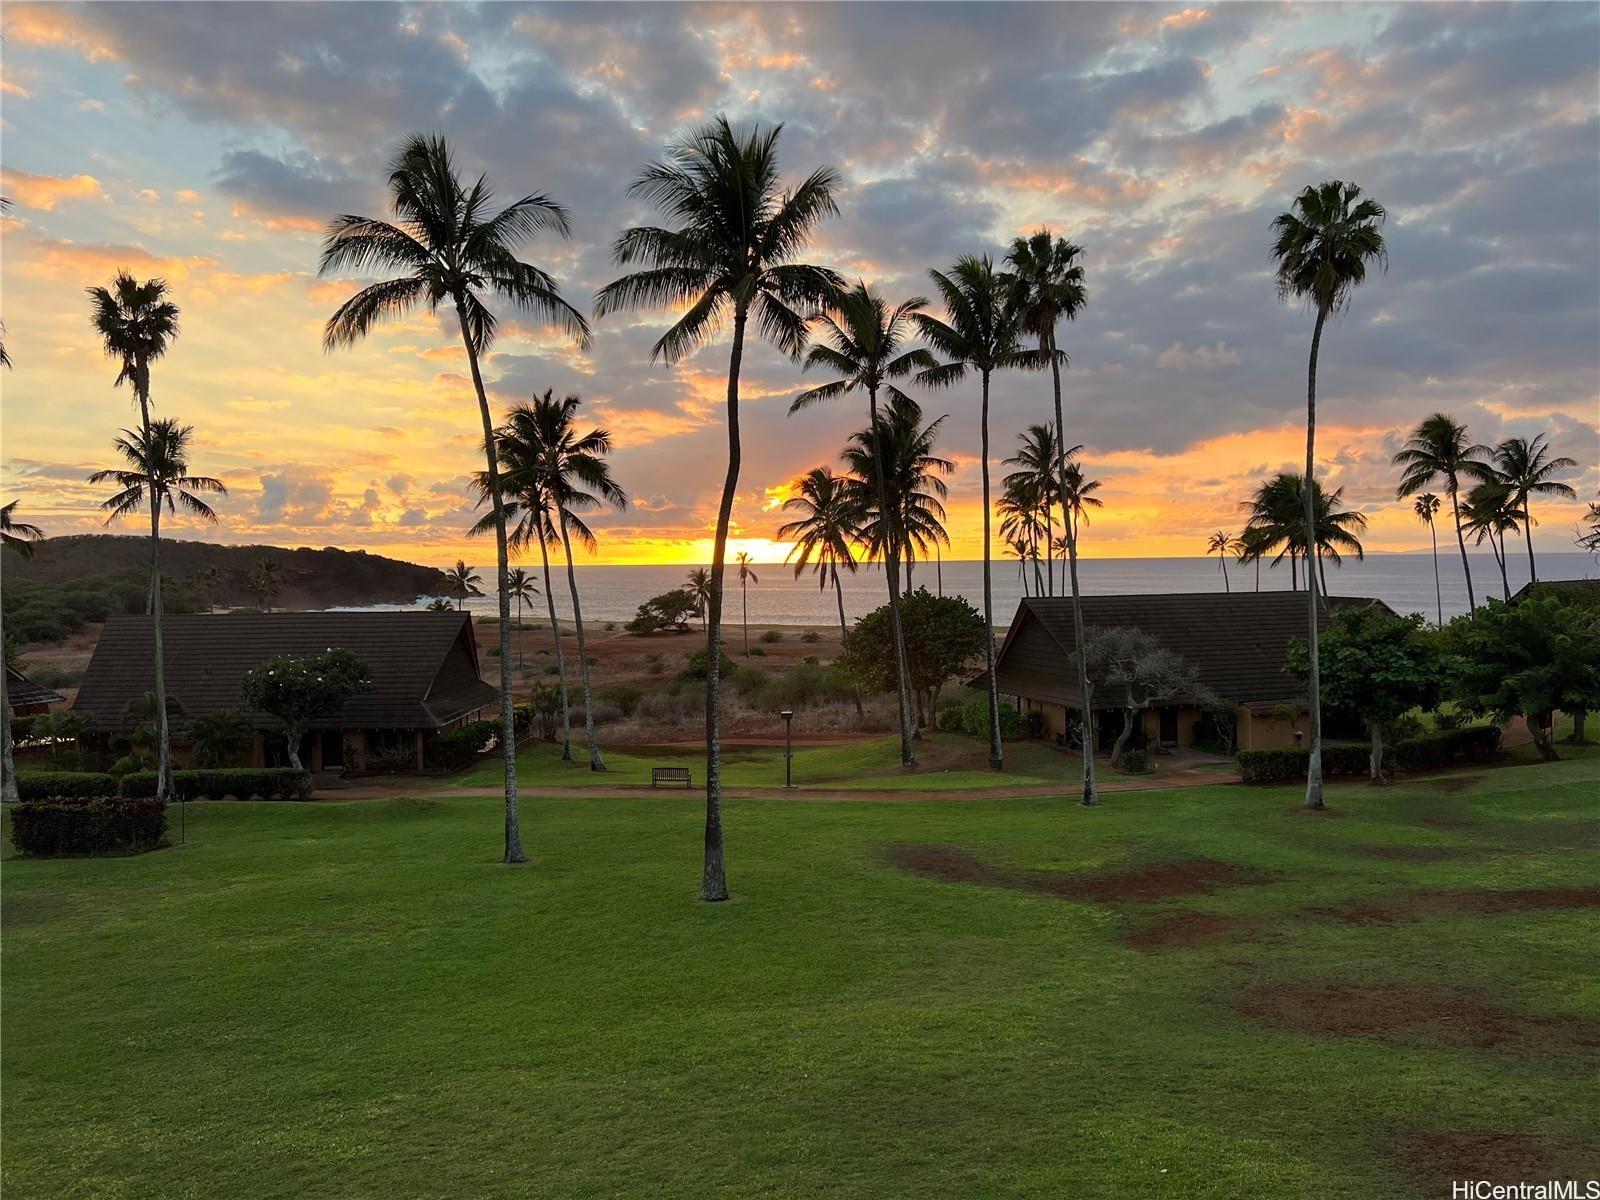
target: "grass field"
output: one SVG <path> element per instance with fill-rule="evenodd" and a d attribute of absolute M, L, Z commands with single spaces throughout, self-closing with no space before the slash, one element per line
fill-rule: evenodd
<path fill-rule="evenodd" d="M 697 904 L 701 809 L 694 796 L 526 800 L 529 868 L 497 866 L 499 809 L 492 799 L 190 805 L 187 844 L 130 859 L 4 862 L 4 1190 L 7 1197 L 817 1196 L 1448 1197 L 1448 1178 L 1595 1173 L 1600 921 L 1595 866 L 1600 757 L 1571 750 L 1565 763 L 1492 769 L 1423 785 L 1333 787 L 1329 815 L 1296 812 L 1296 789 L 1199 788 L 1112 796 L 1098 811 L 1055 800 L 902 803 L 735 800 L 726 806 L 731 904 Z"/>

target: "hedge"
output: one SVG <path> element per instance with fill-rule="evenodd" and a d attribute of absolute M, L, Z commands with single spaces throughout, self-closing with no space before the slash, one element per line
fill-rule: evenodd
<path fill-rule="evenodd" d="M 962 704 L 953 705 L 941 711 L 938 715 L 939 729 L 964 733 L 977 738 L 988 739 L 990 731 L 987 697 L 981 697 Z M 1013 705 L 1003 702 L 999 705 L 998 714 L 1002 741 L 1014 741 L 1020 736 L 1022 722 L 1021 715 Z"/>
<path fill-rule="evenodd" d="M 500 726 L 498 721 L 480 720 L 468 723 L 454 730 L 433 735 L 426 743 L 424 761 L 430 767 L 440 767 L 446 770 L 458 770 L 473 762 L 489 742 L 497 736 Z"/>
<path fill-rule="evenodd" d="M 1404 769 L 1428 768 L 1448 765 L 1458 761 L 1479 762 L 1493 757 L 1500 749 L 1501 729 L 1491 725 L 1448 729 L 1425 734 L 1397 743 L 1394 748 L 1394 763 Z"/>
<path fill-rule="evenodd" d="M 155 798 L 101 797 L 58 797 L 49 799 L 20 801 L 12 810 L 12 842 L 20 854 L 41 857 L 145 852 L 161 845 L 166 829 L 166 803 Z"/>
<path fill-rule="evenodd" d="M 93 772 L 47 771 L 17 771 L 16 778 L 20 800 L 50 799 L 55 797 L 90 798 L 115 797 L 118 793 L 118 780 L 110 774 Z"/>
<path fill-rule="evenodd" d="M 292 768 L 237 768 L 233 769 L 194 769 L 173 771 L 174 794 L 189 799 L 221 800 L 231 796 L 239 799 L 286 800 L 306 800 L 312 796 L 312 780 L 309 772 Z M 126 775 L 122 781 L 122 794 L 127 797 L 150 797 L 156 794 L 157 772 L 145 771 Z"/>
<path fill-rule="evenodd" d="M 1310 751 L 1302 748 L 1286 748 L 1266 750 L 1242 750 L 1237 755 L 1242 781 L 1248 784 L 1267 784 L 1305 778 Z M 1370 748 L 1367 744 L 1345 743 L 1328 743 L 1322 747 L 1323 776 L 1368 774 L 1370 770 Z M 1385 760 L 1387 765 L 1391 757 L 1386 751 Z"/>

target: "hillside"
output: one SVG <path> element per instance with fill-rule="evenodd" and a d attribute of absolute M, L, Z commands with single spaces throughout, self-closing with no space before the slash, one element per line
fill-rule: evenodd
<path fill-rule="evenodd" d="M 280 565 L 281 589 L 273 602 L 274 607 L 294 609 L 389 603 L 410 605 L 418 596 L 445 594 L 445 579 L 440 570 L 382 556 L 328 547 L 291 549 L 261 545 L 229 545 L 162 539 L 162 574 L 180 583 L 206 567 L 216 567 L 221 577 L 213 599 L 220 606 L 244 606 L 256 603 L 244 584 L 262 560 L 270 557 Z M 143 537 L 101 534 L 54 537 L 37 544 L 31 561 L 8 556 L 6 576 L 47 583 L 62 583 L 115 573 L 148 570 L 149 543 Z"/>

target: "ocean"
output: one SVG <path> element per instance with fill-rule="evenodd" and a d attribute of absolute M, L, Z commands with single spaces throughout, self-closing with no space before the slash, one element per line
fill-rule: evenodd
<path fill-rule="evenodd" d="M 1376 597 L 1402 613 L 1420 612 L 1431 620 L 1436 616 L 1434 569 L 1430 553 L 1370 553 L 1363 562 L 1351 560 L 1327 571 L 1329 590 L 1334 595 Z M 1224 583 L 1215 558 L 1174 558 L 1082 559 L 1079 572 L 1083 593 L 1100 595 L 1223 591 Z M 632 617 L 642 600 L 682 585 L 690 567 L 580 565 L 576 569 L 586 623 L 623 622 Z M 792 567 L 780 564 L 756 564 L 758 582 L 748 587 L 748 611 L 751 624 L 797 625 L 837 625 L 838 615 L 832 587 L 822 592 L 811 573 L 795 579 Z M 964 596 L 982 611 L 982 564 L 978 561 L 949 561 L 938 567 L 932 562 L 915 564 L 912 585 Z M 883 570 L 873 565 L 842 579 L 846 614 L 850 622 L 886 601 Z M 1541 579 L 1600 578 L 1600 560 L 1583 552 L 1548 551 L 1537 556 Z M 994 623 L 1004 629 L 1024 592 L 1015 559 L 993 563 Z M 1459 552 L 1441 546 L 1439 574 L 1445 620 L 1468 610 Z M 1468 553 L 1478 600 L 1503 594 L 1498 568 L 1489 553 Z M 736 569 L 728 568 L 725 621 L 736 624 L 743 618 Z M 1288 590 L 1291 584 L 1287 564 L 1275 568 L 1262 564 L 1259 587 L 1263 590 Z M 1507 575 L 1513 592 L 1529 580 L 1526 556 L 1514 544 Z M 1229 562 L 1228 573 L 1233 591 L 1255 590 L 1256 569 Z M 554 572 L 557 614 L 570 617 L 571 606 L 563 570 Z M 475 614 L 497 614 L 497 599 L 491 594 L 467 600 L 466 607 Z M 489 584 L 494 573 L 492 564 L 474 566 Z M 546 616 L 542 595 L 531 613 L 533 620 Z"/>

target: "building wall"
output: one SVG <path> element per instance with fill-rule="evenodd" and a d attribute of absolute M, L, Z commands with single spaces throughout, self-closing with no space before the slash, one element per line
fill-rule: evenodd
<path fill-rule="evenodd" d="M 1292 720 L 1286 716 L 1255 713 L 1241 707 L 1237 715 L 1238 745 L 1241 750 L 1281 749 L 1295 747 L 1295 730 L 1305 733 L 1308 729 L 1308 713 L 1301 709 Z"/>

